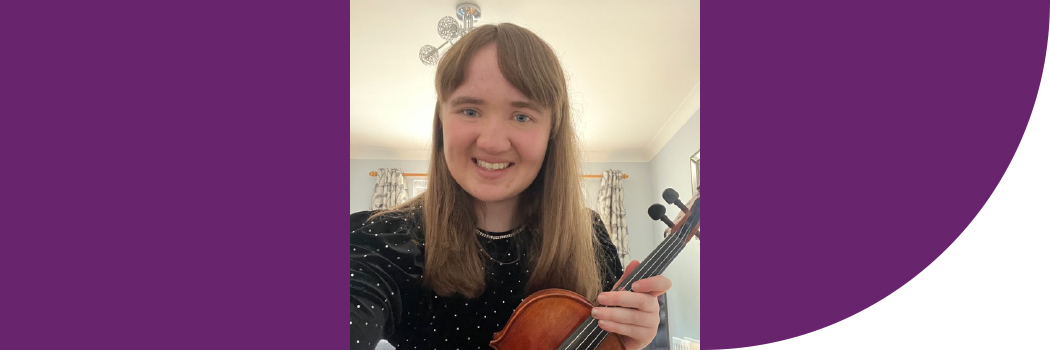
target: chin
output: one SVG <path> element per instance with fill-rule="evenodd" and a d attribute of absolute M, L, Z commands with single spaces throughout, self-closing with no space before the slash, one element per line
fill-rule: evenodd
<path fill-rule="evenodd" d="M 473 198 L 481 202 L 490 203 L 495 203 L 502 202 L 510 200 L 516 200 L 518 196 L 507 193 L 499 193 L 480 191 L 467 191 Z"/>

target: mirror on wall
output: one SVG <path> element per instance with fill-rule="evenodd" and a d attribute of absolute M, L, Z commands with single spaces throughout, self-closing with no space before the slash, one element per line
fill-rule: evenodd
<path fill-rule="evenodd" d="M 700 150 L 697 150 L 690 158 L 691 181 L 692 187 L 692 193 L 694 196 L 698 193 L 699 179 L 699 162 Z"/>

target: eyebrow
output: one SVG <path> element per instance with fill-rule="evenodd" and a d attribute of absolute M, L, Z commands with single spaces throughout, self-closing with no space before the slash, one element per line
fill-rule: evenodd
<path fill-rule="evenodd" d="M 451 103 L 452 106 L 456 106 L 466 104 L 483 105 L 486 103 L 481 99 L 470 96 L 461 96 L 452 100 Z M 543 110 L 534 103 L 530 101 L 511 101 L 511 106 L 518 108 L 524 108 L 531 109 L 534 111 L 540 112 Z"/>
<path fill-rule="evenodd" d="M 469 96 L 460 96 L 450 102 L 454 107 L 455 105 L 470 104 L 483 105 L 485 102 L 480 99 Z"/>
<path fill-rule="evenodd" d="M 518 108 L 524 108 L 531 109 L 534 111 L 538 112 L 542 111 L 537 105 L 531 102 L 527 101 L 515 101 L 510 103 L 512 106 Z"/>

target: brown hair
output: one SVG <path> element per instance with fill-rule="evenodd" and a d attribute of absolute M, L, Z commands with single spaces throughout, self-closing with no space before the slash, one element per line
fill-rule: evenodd
<path fill-rule="evenodd" d="M 579 155 L 577 136 L 572 125 L 566 82 L 560 63 L 549 45 L 529 30 L 509 23 L 478 26 L 454 44 L 439 62 L 435 82 L 438 99 L 434 114 L 428 190 L 423 194 L 396 208 L 402 210 L 422 206 L 426 246 L 424 283 L 439 295 L 448 296 L 458 294 L 471 298 L 479 296 L 485 288 L 484 264 L 486 259 L 474 232 L 477 223 L 473 198 L 453 179 L 445 161 L 441 115 L 441 105 L 464 81 L 470 60 L 479 49 L 492 43 L 496 43 L 499 68 L 506 80 L 527 97 L 550 111 L 552 120 L 550 136 L 543 164 L 532 184 L 519 197 L 518 210 L 533 232 L 526 257 L 531 274 L 526 291 L 530 293 L 547 288 L 559 288 L 573 291 L 593 300 L 601 290 L 602 252 L 593 233 L 591 211 L 585 207 L 580 186 Z"/>

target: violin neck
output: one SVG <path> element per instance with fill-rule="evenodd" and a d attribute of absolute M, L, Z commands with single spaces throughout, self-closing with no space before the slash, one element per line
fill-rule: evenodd
<path fill-rule="evenodd" d="M 667 236 L 623 281 L 612 290 L 630 290 L 635 281 L 661 274 L 684 248 L 689 236 L 696 232 L 699 216 L 696 212 L 692 212 L 681 227 L 673 234 Z M 585 349 L 590 350 L 596 349 L 608 335 L 608 332 L 597 326 L 597 321 L 592 317 L 588 316 L 561 345 L 558 349 L 563 350 Z"/>
<path fill-rule="evenodd" d="M 624 282 L 617 286 L 614 290 L 632 290 L 631 287 L 635 281 L 659 275 L 664 272 L 669 265 L 680 253 L 684 248 L 690 237 L 697 229 L 699 217 L 697 210 L 688 215 L 683 225 L 675 232 L 665 237 L 649 255 L 623 280 Z"/>

